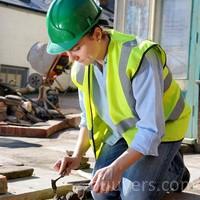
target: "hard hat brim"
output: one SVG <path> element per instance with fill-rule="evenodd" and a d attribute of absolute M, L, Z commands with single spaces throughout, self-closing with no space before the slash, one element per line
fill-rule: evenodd
<path fill-rule="evenodd" d="M 47 52 L 50 54 L 59 54 L 69 50 L 76 44 L 78 43 L 78 41 L 82 38 L 80 37 L 78 38 L 77 38 L 73 40 L 65 42 L 60 44 L 54 43 L 50 41 L 49 42 L 47 46 Z"/>

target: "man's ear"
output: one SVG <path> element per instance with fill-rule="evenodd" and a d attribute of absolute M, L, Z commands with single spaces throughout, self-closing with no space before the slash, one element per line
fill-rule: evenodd
<path fill-rule="evenodd" d="M 97 41 L 101 41 L 102 37 L 102 31 L 100 27 L 96 27 L 93 34 L 93 39 Z"/>

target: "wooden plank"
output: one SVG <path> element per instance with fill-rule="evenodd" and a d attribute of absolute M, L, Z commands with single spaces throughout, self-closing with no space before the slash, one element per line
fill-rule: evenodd
<path fill-rule="evenodd" d="M 0 175 L 0 194 L 8 193 L 7 192 L 7 188 L 8 190 L 7 184 L 7 180 L 6 176 Z"/>
<path fill-rule="evenodd" d="M 49 120 L 46 122 L 46 126 L 42 125 L 41 127 L 39 122 L 33 125 L 35 126 L 29 127 L 22 126 L 6 125 L 1 125 L 0 128 L 0 135 L 3 136 L 9 136 L 33 137 L 37 137 L 41 138 L 48 137 L 54 133 L 63 129 L 70 128 L 78 127 L 80 120 L 80 115 L 78 114 L 70 114 L 72 115 L 67 115 L 65 119 L 61 120 Z"/>
<path fill-rule="evenodd" d="M 34 169 L 29 167 L 23 166 L 14 166 L 2 165 L 4 166 L 0 166 L 0 174 L 6 176 L 7 179 L 12 179 L 26 177 L 32 176 Z"/>

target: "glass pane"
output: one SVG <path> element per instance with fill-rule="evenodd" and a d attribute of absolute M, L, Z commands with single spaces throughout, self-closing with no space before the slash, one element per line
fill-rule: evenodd
<path fill-rule="evenodd" d="M 126 11 L 125 28 L 125 32 L 128 33 L 135 34 L 141 38 L 147 38 L 148 36 L 148 28 L 149 10 L 149 0 L 128 0 L 127 4 L 126 5 Z"/>
<path fill-rule="evenodd" d="M 24 67 L 13 66 L 9 65 L 0 65 L 0 82 L 11 84 L 11 85 L 19 87 L 25 87 L 27 84 L 27 77 L 28 69 Z"/>
<path fill-rule="evenodd" d="M 5 83 L 6 81 L 7 76 L 6 75 L 8 74 L 1 72 L 0 73 L 0 82 L 1 82 Z"/>
<path fill-rule="evenodd" d="M 161 44 L 166 51 L 168 59 L 168 64 L 172 71 L 175 78 L 179 79 L 183 79 L 187 78 L 188 66 L 189 49 L 190 29 L 190 22 L 192 2 L 191 0 L 163 0 L 163 15 L 161 27 Z"/>

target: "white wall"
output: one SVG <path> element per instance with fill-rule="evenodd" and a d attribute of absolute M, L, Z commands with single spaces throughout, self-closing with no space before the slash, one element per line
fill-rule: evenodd
<path fill-rule="evenodd" d="M 48 38 L 46 30 L 45 19 L 45 13 L 36 12 L 27 9 L 21 8 L 15 6 L 2 4 L 0 2 L 0 64 L 18 66 L 25 67 L 29 68 L 29 74 L 34 72 L 30 65 L 26 60 L 27 53 L 32 45 L 37 41 L 46 42 L 48 41 Z M 61 82 L 61 83 L 65 88 L 69 87 L 65 84 L 72 82 L 68 80 L 67 81 L 65 77 Z M 68 75 L 67 79 L 70 77 Z"/>
<path fill-rule="evenodd" d="M 26 60 L 26 55 L 33 43 L 37 41 L 44 41 L 44 42 L 48 40 L 45 25 L 45 14 L 31 11 L 26 9 L 20 8 L 13 6 L 8 6 L 0 3 L 0 22 L 1 26 L 0 30 L 0 63 L 5 64 L 17 66 L 30 67 L 29 63 Z"/>

